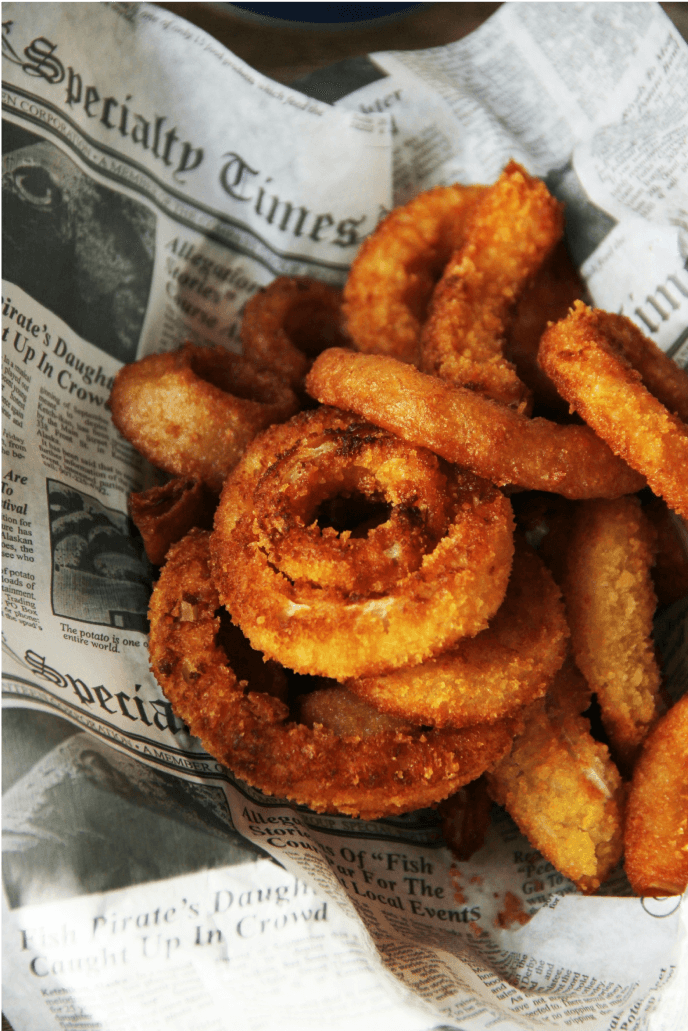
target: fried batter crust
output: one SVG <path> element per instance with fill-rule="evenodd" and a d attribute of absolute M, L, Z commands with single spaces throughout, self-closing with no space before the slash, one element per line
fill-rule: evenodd
<path fill-rule="evenodd" d="M 476 777 L 508 750 L 519 721 L 505 720 L 487 727 L 475 727 L 460 731 L 385 730 L 369 735 L 339 735 L 321 725 L 311 727 L 290 720 L 287 705 L 254 685 L 238 681 L 218 640 L 220 601 L 209 572 L 207 533 L 196 529 L 171 548 L 150 602 L 150 667 L 176 711 L 211 754 L 249 784 L 268 794 L 286 798 L 321 812 L 340 812 L 369 819 L 407 812 L 433 804 Z"/>
<path fill-rule="evenodd" d="M 423 724 L 440 727 L 451 726 L 458 727 L 495 720 L 512 714 L 544 694 L 552 678 L 564 661 L 568 632 L 560 592 L 543 564 L 534 553 L 522 546 L 516 550 L 509 587 L 504 602 L 486 629 L 473 638 L 461 640 L 448 651 L 419 665 L 398 670 L 383 676 L 358 679 L 346 683 L 350 689 L 382 711 Z"/>
<path fill-rule="evenodd" d="M 200 481 L 190 481 L 183 478 L 174 478 L 164 485 L 152 487 L 144 491 L 131 493 L 128 498 L 129 515 L 141 534 L 148 559 L 155 565 L 161 565 L 171 544 L 181 539 L 194 526 L 211 529 L 217 496 L 208 491 Z"/>
<path fill-rule="evenodd" d="M 562 206 L 549 192 L 543 182 L 532 177 L 515 162 L 511 160 L 495 184 L 487 190 L 470 218 L 463 246 L 451 257 L 433 294 L 428 317 L 421 335 L 421 370 L 457 385 L 466 386 L 485 396 L 523 410 L 531 393 L 518 377 L 515 368 L 503 355 L 507 323 L 520 294 L 536 273 L 563 234 Z"/>
<path fill-rule="evenodd" d="M 624 317 L 589 308 L 578 301 L 567 318 L 550 327 L 541 340 L 538 360 L 561 394 L 608 445 L 633 468 L 644 475 L 655 494 L 661 495 L 674 510 L 688 519 L 688 426 L 650 391 L 657 391 L 671 408 L 685 411 L 680 398 L 688 393 L 688 376 L 677 367 L 670 377 L 666 370 L 667 357 L 659 358 L 657 345 L 646 339 L 641 347 L 638 342 L 639 331 Z M 648 360 L 651 352 L 656 360 Z"/>
<path fill-rule="evenodd" d="M 620 499 L 581 502 L 575 513 L 567 555 L 567 567 L 563 588 L 575 660 L 598 698 L 603 722 L 613 754 L 624 770 L 630 769 L 644 738 L 657 717 L 660 680 L 652 639 L 652 625 L 656 600 L 650 573 L 654 554 L 654 532 L 635 496 Z"/>
<path fill-rule="evenodd" d="M 151 355 L 123 367 L 116 376 L 109 402 L 113 422 L 122 435 L 153 464 L 176 476 L 200 480 L 218 494 L 230 469 L 235 465 L 249 441 L 264 427 L 287 418 L 298 409 L 299 404 L 293 392 L 268 371 L 258 369 L 245 359 L 224 349 L 187 344 L 176 351 Z"/>
<path fill-rule="evenodd" d="M 418 567 L 407 572 L 401 565 L 399 578 L 383 593 L 373 590 L 363 596 L 308 579 L 292 580 L 280 566 L 278 550 L 260 522 L 273 511 L 281 493 L 298 499 L 301 490 L 309 494 L 323 482 L 328 492 L 338 493 L 341 472 L 362 465 L 371 441 L 383 441 L 382 460 L 370 470 L 376 481 L 376 492 L 394 506 L 396 489 L 404 480 L 407 464 L 406 445 L 356 417 L 330 408 L 300 414 L 284 425 L 269 429 L 254 441 L 223 491 L 211 541 L 213 574 L 220 596 L 254 647 L 297 672 L 322 675 L 337 679 L 385 672 L 440 652 L 463 635 L 472 635 L 484 629 L 505 595 L 513 551 L 511 505 L 496 487 L 446 465 L 447 530 L 436 544 L 426 550 Z M 287 551 L 289 525 L 278 512 L 272 527 L 283 551 Z M 424 520 L 426 507 L 422 490 L 402 502 Z M 305 516 L 302 522 L 316 534 L 321 533 L 311 514 Z M 267 493 L 263 493 L 274 468 L 278 474 Z M 261 520 L 254 513 L 257 499 L 262 506 Z M 283 460 L 289 475 L 278 476 Z"/>
<path fill-rule="evenodd" d="M 315 356 L 328 346 L 346 346 L 346 337 L 342 327 L 342 292 L 337 288 L 305 276 L 281 276 L 251 298 L 246 305 L 241 327 L 242 350 L 245 357 L 261 368 L 268 368 L 297 392 L 302 390 L 305 376 Z"/>
<path fill-rule="evenodd" d="M 682 894 L 688 886 L 688 695 L 684 695 L 660 721 L 647 738 L 634 771 L 628 802 L 625 835 L 625 870 L 636 895 L 659 897 Z"/>
<path fill-rule="evenodd" d="M 393 210 L 364 242 L 352 264 L 344 291 L 344 310 L 347 329 L 358 351 L 388 354 L 402 361 L 417 364 L 420 359 L 420 334 L 433 289 L 451 255 L 463 242 L 467 221 L 486 188 L 481 186 L 456 185 L 436 187 L 421 194 L 407 204 Z"/>
<path fill-rule="evenodd" d="M 588 720 L 574 712 L 566 703 L 549 706 L 542 699 L 524 712 L 525 730 L 515 740 L 511 753 L 488 774 L 488 784 L 494 800 L 504 806 L 527 838 L 559 871 L 572 880 L 583 893 L 592 893 L 603 883 L 622 856 L 624 790 L 620 774 L 609 757 L 608 748 L 591 737 Z M 579 684 L 580 673 L 568 662 L 555 679 L 555 693 L 565 696 L 570 690 L 577 701 L 587 695 Z"/>
<path fill-rule="evenodd" d="M 643 477 L 629 468 L 588 426 L 558 425 L 546 419 L 528 417 L 465 388 L 451 385 L 387 356 L 359 354 L 333 348 L 320 354 L 307 378 L 307 391 L 319 401 L 353 412 L 413 443 L 427 448 L 501 486 L 507 484 L 560 493 L 569 498 L 614 497 L 639 490 L 646 484 Z"/>

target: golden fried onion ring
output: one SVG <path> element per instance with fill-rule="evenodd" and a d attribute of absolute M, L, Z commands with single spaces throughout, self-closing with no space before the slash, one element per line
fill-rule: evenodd
<path fill-rule="evenodd" d="M 428 452 L 411 454 L 407 444 L 344 412 L 323 408 L 300 414 L 286 424 L 271 428 L 255 440 L 223 491 L 211 541 L 214 578 L 223 602 L 255 648 L 297 672 L 323 675 L 337 679 L 384 672 L 443 651 L 460 636 L 481 631 L 501 603 L 506 589 L 513 550 L 511 506 L 501 492 L 485 481 L 444 465 Z M 283 569 L 293 525 L 297 542 L 307 533 L 314 539 L 326 535 L 317 524 L 317 512 L 324 500 L 359 491 L 369 499 L 399 508 L 399 524 L 407 529 L 419 522 L 429 536 L 417 569 L 400 562 L 398 579 L 382 592 L 373 578 L 365 594 L 349 592 L 337 584 L 319 583 L 307 567 L 288 569 L 302 576 L 293 580 Z M 353 544 L 364 546 L 354 552 L 360 575 L 365 575 L 366 545 L 379 557 L 375 528 L 365 540 L 331 542 L 343 552 Z M 424 467 L 433 489 L 426 499 L 409 471 Z M 438 513 L 447 530 L 435 544 Z M 378 577 L 377 563 L 371 562 L 371 576 Z M 390 550 L 388 561 L 396 561 L 396 550 Z M 444 491 L 442 511 L 437 500 Z"/>
<path fill-rule="evenodd" d="M 421 338 L 421 370 L 454 384 L 468 387 L 483 395 L 523 411 L 531 394 L 503 353 L 507 323 L 520 293 L 533 277 L 563 234 L 563 218 L 561 204 L 552 197 L 543 182 L 532 177 L 515 162 L 511 160 L 495 184 L 487 190 L 471 216 L 463 245 L 449 261 L 435 290 Z"/>
<path fill-rule="evenodd" d="M 678 701 L 661 720 L 647 738 L 634 771 L 627 807 L 625 835 L 625 871 L 636 895 L 662 897 L 682 894 L 688 886 L 688 693 Z"/>
<path fill-rule="evenodd" d="M 560 493 L 569 498 L 614 497 L 640 490 L 646 481 L 626 465 L 588 426 L 559 425 L 542 418 L 530 418 L 463 387 L 453 386 L 385 355 L 363 355 L 335 348 L 320 354 L 306 380 L 309 393 L 323 403 L 352 411 L 415 445 L 423 446 L 499 485 L 515 484 L 526 488 Z"/>
<path fill-rule="evenodd" d="M 329 346 L 345 346 L 347 341 L 341 325 L 342 290 L 305 276 L 281 277 L 276 279 L 247 302 L 242 322 L 241 331 L 242 349 L 245 357 L 261 368 L 268 368 L 296 391 L 302 390 L 305 376 L 315 356 Z"/>
<path fill-rule="evenodd" d="M 218 494 L 230 469 L 235 465 L 246 446 L 258 431 L 293 414 L 300 407 L 295 395 L 270 372 L 258 369 L 245 359 L 222 348 L 203 347 L 188 343 L 173 352 L 151 355 L 123 367 L 117 374 L 109 401 L 113 422 L 122 435 L 152 464 L 175 476 L 200 480 Z"/>
<path fill-rule="evenodd" d="M 289 710 L 281 700 L 238 680 L 228 664 L 226 654 L 219 641 L 219 597 L 211 579 L 208 562 L 208 534 L 196 529 L 172 548 L 150 601 L 150 643 L 151 669 L 176 711 L 211 754 L 249 784 L 271 795 L 287 798 L 321 812 L 340 812 L 369 819 L 408 812 L 437 802 L 477 776 L 508 751 L 517 723 L 507 720 L 488 726 L 457 731 L 385 730 L 376 734 L 340 736 L 320 725 L 310 727 L 289 720 Z"/>
<path fill-rule="evenodd" d="M 457 185 L 436 187 L 419 195 L 406 204 L 393 210 L 364 242 L 352 264 L 344 291 L 344 311 L 347 329 L 356 349 L 363 352 L 388 354 L 402 361 L 418 364 L 420 357 L 420 334 L 433 289 L 452 253 L 462 244 L 468 219 L 485 190 L 482 186 Z"/>
<path fill-rule="evenodd" d="M 579 301 L 567 318 L 550 327 L 540 343 L 539 362 L 561 394 L 608 445 L 632 467 L 645 476 L 654 493 L 662 496 L 675 511 L 688 519 L 688 426 L 673 411 L 684 411 L 688 405 L 688 376 L 677 367 L 670 371 L 670 360 L 648 339 L 639 345 L 640 332 L 624 317 L 589 308 Z"/>
<path fill-rule="evenodd" d="M 357 679 L 346 682 L 349 689 L 383 712 L 406 718 L 414 723 L 439 727 L 459 727 L 496 720 L 515 713 L 523 706 L 544 695 L 552 678 L 564 661 L 568 632 L 560 593 L 547 569 L 533 552 L 523 546 L 516 549 L 509 587 L 504 601 L 487 628 L 475 637 L 461 639 L 451 649 L 418 665 L 394 671 L 384 676 Z"/>

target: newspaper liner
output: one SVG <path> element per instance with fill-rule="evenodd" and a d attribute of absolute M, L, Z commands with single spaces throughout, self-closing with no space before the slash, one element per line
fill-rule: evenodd
<path fill-rule="evenodd" d="M 688 177 L 682 147 L 688 121 L 688 48 L 657 4 L 506 4 L 470 38 L 429 51 L 372 55 L 370 83 L 330 107 L 258 74 L 197 28 L 151 5 L 113 4 L 5 4 L 3 114 L 7 131 L 3 172 L 5 276 L 3 300 L 3 482 L 4 692 L 6 704 L 54 712 L 87 731 L 126 780 L 145 762 L 151 792 L 167 771 L 199 787 L 195 815 L 239 832 L 338 907 L 384 980 L 383 966 L 418 1000 L 408 1026 L 422 1028 L 440 1020 L 473 1031 L 488 1027 L 678 1028 L 684 1026 L 686 965 L 681 901 L 631 899 L 621 871 L 593 898 L 585 898 L 531 848 L 505 816 L 495 817 L 486 845 L 466 864 L 451 860 L 432 811 L 372 823 L 312 814 L 239 784 L 187 735 L 148 670 L 144 618 L 151 574 L 126 518 L 126 494 L 152 482 L 152 472 L 115 433 L 103 405 L 121 362 L 176 345 L 182 337 L 236 348 L 244 301 L 276 275 L 301 272 L 341 284 L 358 245 L 385 210 L 435 183 L 492 181 L 512 155 L 567 202 L 568 243 L 597 305 L 626 313 L 682 365 L 688 358 Z M 7 919 L 15 991 L 31 1018 L 10 1010 L 18 1028 L 68 1026 L 45 1005 L 46 986 L 81 985 L 78 968 L 64 969 L 65 941 L 21 937 L 22 901 Z M 671 690 L 677 698 L 686 688 L 685 601 L 666 613 L 657 633 Z"/>

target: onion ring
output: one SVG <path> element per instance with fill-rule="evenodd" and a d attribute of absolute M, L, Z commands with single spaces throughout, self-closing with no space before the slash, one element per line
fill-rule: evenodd
<path fill-rule="evenodd" d="M 497 484 L 515 484 L 528 488 L 560 493 L 569 498 L 614 497 L 640 490 L 645 480 L 626 465 L 588 426 L 559 425 L 542 418 L 530 418 L 465 388 L 454 386 L 386 356 L 360 354 L 332 348 L 318 356 L 307 379 L 307 390 L 320 402 L 352 411 L 413 444 L 423 446 Z"/>
<path fill-rule="evenodd" d="M 515 162 L 511 160 L 495 184 L 486 191 L 470 219 L 464 244 L 451 258 L 433 294 L 428 317 L 421 335 L 421 370 L 454 384 L 468 387 L 483 395 L 523 411 L 530 394 L 503 353 L 507 321 L 519 296 L 563 234 L 562 206 L 550 194 L 543 182 L 532 177 Z"/>
<path fill-rule="evenodd" d="M 672 378 L 666 374 L 666 356 L 661 360 L 653 343 L 646 339 L 641 349 L 638 344 L 639 333 L 626 318 L 589 308 L 577 301 L 568 317 L 550 328 L 541 339 L 539 363 L 554 382 L 560 393 L 608 445 L 632 467 L 644 475 L 655 494 L 662 495 L 671 507 L 688 519 L 688 426 L 668 410 L 663 400 L 682 411 L 680 385 L 688 394 L 688 376 L 677 369 Z M 640 370 L 631 364 L 642 350 L 643 358 Z M 657 390 L 661 397 L 654 397 L 650 390 Z M 650 388 L 643 385 L 644 377 Z"/>
<path fill-rule="evenodd" d="M 589 720 L 572 711 L 572 705 L 548 704 L 541 699 L 524 714 L 525 730 L 515 740 L 511 753 L 487 775 L 488 786 L 494 800 L 504 806 L 531 843 L 563 874 L 574 882 L 581 892 L 588 894 L 597 890 L 621 858 L 623 843 L 623 815 L 624 789 L 620 775 L 609 757 L 608 748 L 591 737 Z M 579 684 L 580 673 L 568 662 L 555 679 L 554 692 L 564 697 L 569 690 L 577 700 L 587 694 Z"/>
<path fill-rule="evenodd" d="M 633 890 L 639 896 L 662 897 L 682 894 L 688 886 L 688 695 L 684 695 L 659 722 L 646 740 L 634 771 L 627 806 L 625 837 L 625 869 Z"/>
<path fill-rule="evenodd" d="M 128 513 L 141 535 L 148 560 L 155 565 L 161 565 L 170 546 L 186 535 L 192 527 L 211 529 L 217 498 L 208 491 L 200 481 L 192 481 L 176 478 L 161 486 L 155 486 L 144 491 L 131 493 L 128 498 Z"/>
<path fill-rule="evenodd" d="M 654 557 L 654 532 L 635 496 L 611 500 L 597 500 L 580 503 L 575 514 L 567 553 L 567 569 L 563 588 L 575 660 L 597 697 L 612 753 L 625 771 L 631 769 L 642 742 L 658 715 L 659 672 L 652 640 L 653 619 L 656 603 L 650 572 Z"/>
<path fill-rule="evenodd" d="M 174 476 L 200 480 L 216 493 L 220 492 L 224 480 L 256 433 L 272 423 L 286 419 L 300 407 L 292 391 L 267 371 L 258 369 L 245 359 L 224 349 L 199 346 L 187 343 L 176 351 L 148 356 L 118 370 L 109 401 L 113 422 L 121 434 L 150 462 Z"/>
<path fill-rule="evenodd" d="M 388 354 L 402 361 L 418 364 L 420 357 L 420 334 L 433 289 L 451 255 L 463 242 L 467 221 L 485 190 L 483 186 L 440 186 L 420 194 L 408 203 L 393 210 L 364 242 L 353 261 L 344 290 L 344 311 L 347 329 L 356 349 L 363 352 Z"/>
<path fill-rule="evenodd" d="M 218 595 L 208 571 L 208 534 L 195 530 L 171 549 L 150 601 L 150 643 L 151 669 L 176 711 L 211 754 L 243 780 L 270 795 L 286 798 L 321 812 L 340 812 L 369 819 L 408 812 L 437 802 L 477 776 L 508 750 L 518 722 L 507 720 L 485 727 L 475 727 L 460 731 L 387 730 L 369 735 L 339 736 L 319 724 L 312 728 L 289 720 L 289 709 L 280 699 L 236 679 L 219 639 Z"/>
<path fill-rule="evenodd" d="M 302 391 L 304 378 L 315 356 L 328 346 L 346 346 L 347 339 L 341 327 L 341 291 L 325 283 L 304 276 L 282 277 L 276 279 L 248 301 L 242 320 L 241 335 L 243 355 L 257 366 L 270 370 L 297 392 Z"/>
<path fill-rule="evenodd" d="M 287 424 L 269 429 L 254 441 L 223 491 L 211 543 L 214 577 L 222 600 L 255 648 L 297 672 L 322 675 L 337 679 L 383 672 L 440 652 L 459 637 L 483 629 L 504 598 L 513 551 L 511 506 L 494 486 L 443 464 L 428 452 L 421 452 L 351 415 L 329 408 L 299 414 Z M 311 551 L 296 552 L 289 570 L 303 575 L 294 580 L 281 569 L 281 562 L 289 552 L 290 530 L 295 525 L 297 543 L 306 533 L 314 541 L 324 535 L 317 524 L 317 510 L 327 498 L 357 491 L 376 502 L 383 501 L 399 511 L 399 522 L 411 527 L 419 522 L 430 540 L 417 568 L 400 566 L 398 580 L 381 593 L 373 581 L 368 594 L 350 593 L 337 582 L 320 584 L 308 573 Z M 343 552 L 356 543 L 354 566 L 365 573 L 366 549 L 379 558 L 374 529 L 367 540 L 341 539 L 335 545 Z M 425 465 L 431 489 L 426 499 L 408 470 Z M 295 497 L 295 514 L 285 507 L 280 496 Z M 447 530 L 435 543 L 439 499 L 440 524 Z M 393 565 L 397 555 L 392 551 L 387 560 Z"/>
<path fill-rule="evenodd" d="M 487 628 L 475 637 L 462 639 L 448 651 L 421 664 L 394 671 L 384 676 L 354 679 L 346 683 L 349 689 L 383 712 L 408 719 L 413 723 L 438 727 L 459 727 L 489 722 L 514 714 L 525 705 L 543 696 L 565 657 L 568 633 L 560 592 L 546 568 L 534 553 L 522 546 L 516 549 L 509 587 L 504 601 Z"/>

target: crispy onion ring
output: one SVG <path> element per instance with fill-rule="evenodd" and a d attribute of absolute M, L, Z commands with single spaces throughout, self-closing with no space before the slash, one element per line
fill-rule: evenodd
<path fill-rule="evenodd" d="M 109 401 L 113 422 L 122 435 L 151 463 L 176 476 L 200 480 L 218 494 L 230 469 L 235 465 L 246 446 L 258 431 L 293 414 L 300 407 L 294 393 L 267 371 L 259 370 L 244 358 L 225 350 L 187 343 L 176 351 L 148 356 L 118 370 Z"/>
<path fill-rule="evenodd" d="M 617 455 L 645 476 L 654 493 L 663 496 L 671 508 L 688 519 L 688 426 L 668 409 L 685 411 L 688 377 L 678 369 L 670 375 L 666 372 L 669 361 L 649 339 L 639 346 L 638 338 L 642 336 L 624 317 L 589 308 L 578 301 L 568 317 L 550 328 L 541 339 L 539 362 L 561 394 Z M 639 360 L 639 369 L 632 363 Z"/>
<path fill-rule="evenodd" d="M 371 734 L 340 736 L 320 724 L 312 727 L 290 721 L 288 707 L 279 699 L 236 678 L 220 640 L 219 597 L 209 574 L 207 534 L 196 529 L 172 548 L 150 601 L 150 667 L 176 711 L 211 754 L 243 780 L 266 793 L 289 799 L 322 812 L 340 812 L 369 819 L 406 812 L 438 802 L 478 775 L 508 751 L 517 724 L 510 720 L 460 731 L 386 730 Z"/>
<path fill-rule="evenodd" d="M 346 346 L 347 339 L 341 326 L 341 291 L 325 283 L 304 276 L 282 277 L 276 279 L 248 301 L 242 321 L 241 336 L 244 356 L 258 366 L 269 369 L 296 391 L 302 390 L 304 378 L 315 356 L 328 346 Z"/>
<path fill-rule="evenodd" d="M 421 664 L 395 671 L 384 676 L 348 680 L 347 687 L 381 711 L 408 719 L 413 723 L 441 727 L 459 727 L 496 720 L 515 713 L 523 706 L 544 695 L 552 678 L 564 661 L 568 632 L 560 593 L 547 569 L 534 553 L 522 546 L 516 550 L 509 587 L 504 601 L 487 628 L 475 637 L 462 639 L 448 651 Z"/>
<path fill-rule="evenodd" d="M 598 698 L 602 719 L 612 751 L 622 768 L 631 769 L 641 744 L 658 715 L 660 677 L 652 637 L 656 599 L 650 573 L 654 558 L 654 530 L 643 514 L 637 497 L 627 497 L 614 500 L 597 500 L 581 503 L 576 510 L 570 535 L 563 588 L 575 660 Z"/>
<path fill-rule="evenodd" d="M 663 897 L 682 894 L 688 886 L 688 695 L 684 695 L 662 719 L 648 737 L 634 771 L 628 802 L 625 835 L 625 870 L 635 893 L 640 896 Z"/>
<path fill-rule="evenodd" d="M 485 190 L 482 186 L 457 185 L 436 187 L 421 194 L 406 204 L 393 210 L 364 242 L 352 264 L 344 291 L 344 310 L 348 332 L 358 351 L 388 354 L 402 361 L 418 364 L 420 357 L 420 333 L 433 289 L 452 253 L 462 244 L 468 219 Z"/>
<path fill-rule="evenodd" d="M 531 394 L 503 353 L 507 323 L 519 295 L 536 273 L 563 234 L 562 206 L 550 194 L 543 182 L 532 177 L 512 160 L 495 184 L 489 188 L 481 199 L 468 224 L 465 241 L 448 263 L 434 293 L 421 339 L 421 370 L 454 384 L 468 387 L 483 395 L 523 411 Z"/>
<path fill-rule="evenodd" d="M 255 648 L 295 671 L 340 679 L 386 671 L 440 652 L 460 636 L 479 632 L 499 606 L 505 593 L 513 550 L 511 506 L 493 485 L 439 462 L 434 455 L 416 449 L 353 416 L 329 408 L 300 414 L 282 427 L 272 427 L 253 442 L 222 494 L 211 542 L 214 578 L 222 600 Z M 380 524 L 383 546 L 377 544 L 378 529 L 371 530 L 367 539 L 329 538 L 339 561 L 321 563 L 325 582 L 318 583 L 309 567 L 311 551 L 302 544 L 305 536 L 315 541 L 326 535 L 317 524 L 317 511 L 327 499 L 360 492 L 367 499 L 393 507 L 389 523 L 406 529 L 407 547 L 412 556 L 416 542 L 412 532 L 419 523 L 428 543 L 418 552 L 419 564 L 400 562 L 397 579 L 386 590 L 377 590 L 382 558 L 394 567 L 398 552 L 387 549 L 387 526 Z M 346 551 L 351 551 L 360 586 L 369 588 L 366 594 L 344 590 L 328 573 L 340 564 L 347 568 Z M 423 469 L 426 489 L 420 489 L 413 470 Z M 365 583 L 367 550 L 371 552 L 371 582 Z M 296 552 L 290 550 L 291 528 L 295 530 Z M 282 569 L 286 558 L 295 580 Z"/>
<path fill-rule="evenodd" d="M 320 402 L 352 411 L 414 444 L 423 446 L 499 485 L 514 484 L 527 488 L 560 493 L 569 498 L 614 497 L 640 490 L 644 485 L 643 478 L 628 467 L 588 426 L 559 425 L 542 418 L 530 418 L 465 388 L 453 386 L 387 356 L 359 354 L 333 348 L 318 357 L 307 379 L 307 391 Z"/>

